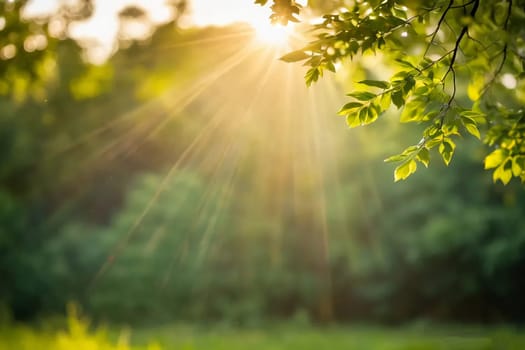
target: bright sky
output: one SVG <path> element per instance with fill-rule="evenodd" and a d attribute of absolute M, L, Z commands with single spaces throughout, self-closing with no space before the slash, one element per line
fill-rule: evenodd
<path fill-rule="evenodd" d="M 191 0 L 190 5 L 189 24 L 201 26 L 212 24 L 217 25 L 223 25 L 235 22 L 247 22 L 252 23 L 267 20 L 270 14 L 267 9 L 263 9 L 259 6 L 254 4 L 254 0 Z"/>
<path fill-rule="evenodd" d="M 91 53 L 92 59 L 102 61 L 113 52 L 119 26 L 117 20 L 119 11 L 130 5 L 136 5 L 146 10 L 150 21 L 154 24 L 159 24 L 167 21 L 172 17 L 171 9 L 167 4 L 168 0 L 94 0 L 95 8 L 93 16 L 87 21 L 76 23 L 70 27 L 70 35 L 76 38 L 93 40 L 99 44 Z M 236 22 L 247 22 L 253 25 L 268 23 L 269 9 L 255 5 L 253 0 L 190 0 L 188 13 L 183 20 L 182 25 L 188 26 L 195 25 L 199 26 L 212 25 L 224 25 Z M 68 2 L 73 0 L 32 0 L 27 10 L 28 14 L 38 14 L 56 10 L 59 2 Z M 145 35 L 151 30 L 151 25 L 140 28 L 133 28 Z"/>

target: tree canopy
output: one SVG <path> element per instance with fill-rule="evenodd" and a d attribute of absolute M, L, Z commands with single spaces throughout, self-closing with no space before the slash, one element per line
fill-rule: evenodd
<path fill-rule="evenodd" d="M 303 47 L 282 57 L 285 62 L 303 61 L 308 70 L 304 79 L 308 85 L 318 81 L 326 70 L 336 72 L 336 63 L 349 60 L 360 61 L 371 54 L 379 56 L 392 74 L 388 77 L 374 70 L 369 71 L 370 78 L 358 82 L 357 87 L 347 94 L 351 98 L 338 113 L 345 117 L 349 128 L 371 124 L 393 106 L 397 108 L 401 123 L 416 123 L 422 126 L 421 137 L 397 155 L 390 157 L 385 161 L 398 163 L 394 176 L 396 181 L 405 179 L 415 172 L 419 164 L 428 167 L 433 149 L 437 150 L 446 165 L 451 162 L 459 139 L 470 134 L 488 145 L 483 166 L 493 172 L 493 180 L 507 184 L 514 176 L 525 182 L 525 126 L 523 104 L 525 100 L 525 25 L 525 0 L 442 0 L 424 1 L 402 0 L 369 0 L 364 1 L 332 1 L 322 7 L 324 14 L 321 21 L 309 25 L 314 39 Z M 271 21 L 283 24 L 299 21 L 301 6 L 292 0 L 273 0 Z M 259 5 L 266 5 L 268 0 L 255 0 Z M 315 0 L 307 6 L 316 7 Z"/>

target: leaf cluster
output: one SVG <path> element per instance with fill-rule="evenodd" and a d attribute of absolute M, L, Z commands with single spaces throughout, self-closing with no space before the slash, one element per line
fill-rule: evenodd
<path fill-rule="evenodd" d="M 292 0 L 274 0 L 272 6 L 271 5 L 272 13 L 270 19 L 273 23 L 277 23 L 285 25 L 289 22 L 300 22 L 296 16 L 299 14 L 301 6 Z M 267 4 L 269 0 L 255 0 L 255 3 L 263 6 Z"/>
<path fill-rule="evenodd" d="M 487 1 L 483 0 L 437 0 L 431 1 L 370 0 L 349 4 L 341 3 L 341 10 L 323 15 L 322 23 L 311 25 L 315 39 L 300 49 L 281 57 L 286 62 L 303 62 L 308 68 L 305 79 L 307 85 L 316 82 L 326 70 L 334 72 L 336 63 L 348 60 L 358 61 L 368 54 L 380 54 L 396 72 L 387 79 L 360 81 L 367 89 L 349 92 L 351 99 L 338 113 L 346 117 L 348 126 L 353 127 L 374 123 L 392 104 L 398 109 L 401 123 L 417 123 L 425 126 L 419 142 L 387 160 L 400 163 L 395 172 L 395 180 L 404 179 L 416 171 L 418 162 L 428 167 L 430 158 L 429 151 L 435 148 L 447 166 L 451 161 L 459 138 L 469 134 L 481 140 L 497 154 L 508 152 L 508 158 L 502 159 L 501 167 L 485 166 L 494 170 L 494 179 L 507 184 L 513 176 L 525 180 L 521 161 L 525 156 L 522 142 L 525 130 L 521 124 L 522 106 L 525 101 L 525 85 L 522 79 L 525 75 L 525 29 L 521 24 L 525 19 L 524 0 Z"/>

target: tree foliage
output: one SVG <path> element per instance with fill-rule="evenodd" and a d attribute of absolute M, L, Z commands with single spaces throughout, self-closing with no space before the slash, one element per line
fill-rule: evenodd
<path fill-rule="evenodd" d="M 234 104 L 220 89 L 236 85 L 245 68 L 233 69 L 184 111 L 174 115 L 173 125 L 146 142 L 147 133 L 126 134 L 133 125 L 158 125 L 160 118 L 175 110 L 172 105 L 159 106 L 120 123 L 57 158 L 47 159 L 44 153 L 56 151 L 55 140 L 83 138 L 86 130 L 98 130 L 110 116 L 117 116 L 172 88 L 183 89 L 219 57 L 229 57 L 249 42 L 239 40 L 159 51 L 173 42 L 188 42 L 235 33 L 236 28 L 206 29 L 177 33 L 168 25 L 158 30 L 144 49 L 140 44 L 118 52 L 107 64 L 109 88 L 77 100 L 69 89 L 81 72 L 90 76 L 92 67 L 80 60 L 78 49 L 59 57 L 61 82 L 47 103 L 22 102 L 17 113 L 26 117 L 9 119 L 14 140 L 28 139 L 28 151 L 13 150 L 3 170 L 13 175 L 29 200 L 12 195 L 0 199 L 0 222 L 2 226 L 0 265 L 7 267 L 0 294 L 17 318 L 33 316 L 36 311 L 58 312 L 69 299 L 78 300 L 93 317 L 130 322 L 166 321 L 176 319 L 204 322 L 213 320 L 252 325 L 267 319 L 292 318 L 302 322 L 322 319 L 321 304 L 332 303 L 334 320 L 401 321 L 421 317 L 443 320 L 523 320 L 523 253 L 525 242 L 523 211 L 525 204 L 514 183 L 506 187 L 492 185 L 487 174 L 475 171 L 479 158 L 468 139 L 456 155 L 460 176 L 435 163 L 434 172 L 418 172 L 410 182 L 391 186 L 390 171 L 379 162 L 393 146 L 381 140 L 397 138 L 397 128 L 381 119 L 373 128 L 358 128 L 350 138 L 334 118 L 325 122 L 326 133 L 312 128 L 321 143 L 336 142 L 339 150 L 361 149 L 351 155 L 339 151 L 337 161 L 323 163 L 315 169 L 299 154 L 312 152 L 299 139 L 297 143 L 280 143 L 287 139 L 275 136 L 275 142 L 268 142 L 283 114 L 276 103 L 254 108 L 254 120 L 267 120 L 228 132 L 227 123 L 209 136 L 210 147 L 202 147 L 202 157 L 219 160 L 225 149 L 225 136 L 244 151 L 237 168 L 228 162 L 220 169 L 197 158 L 190 159 L 166 181 L 167 170 L 210 122 L 208 110 L 217 110 L 226 104 L 234 108 L 224 115 L 227 120 L 251 101 L 250 80 L 234 96 Z M 260 101 L 276 100 L 281 91 L 270 86 L 261 91 Z M 112 153 L 101 153 L 117 134 L 125 142 Z M 58 121 L 47 127 L 36 122 L 44 109 Z M 300 126 L 306 115 L 297 113 L 303 106 L 297 103 L 290 112 Z M 38 170 L 38 180 L 25 168 L 25 153 Z M 125 145 L 134 139 L 142 144 L 132 153 Z M 285 99 L 301 100 L 305 95 L 293 90 Z M 317 169 L 327 169 L 322 180 L 316 179 Z M 256 55 L 245 66 L 262 62 Z M 234 183 L 228 184 L 233 170 L 237 169 Z M 8 179 L 2 179 L 3 188 L 9 187 Z M 144 212 L 158 193 L 155 203 Z M 311 189 L 324 188 L 323 194 Z"/>
<path fill-rule="evenodd" d="M 20 101 L 30 95 L 36 98 L 44 99 L 46 95 L 46 83 L 55 78 L 54 74 L 57 55 L 56 51 L 61 38 L 65 40 L 67 26 L 70 22 L 84 19 L 92 13 L 92 5 L 90 0 L 85 0 L 68 3 L 63 3 L 53 16 L 48 15 L 29 19 L 25 10 L 31 1 L 25 0 L 16 1 L 0 1 L 0 75 L 4 78 L 0 82 L 0 95 L 10 96 Z"/>
<path fill-rule="evenodd" d="M 485 160 L 485 169 L 493 169 L 493 180 L 506 184 L 515 176 L 525 182 L 525 129 L 523 103 L 525 99 L 525 84 L 523 80 L 525 68 L 525 2 L 518 0 L 489 1 L 485 0 L 442 0 L 424 1 L 390 0 L 340 2 L 339 10 L 323 15 L 321 23 L 310 25 L 315 39 L 299 50 L 285 55 L 282 59 L 288 62 L 303 61 L 308 68 L 305 78 L 308 85 L 317 81 L 326 70 L 335 72 L 335 63 L 349 59 L 359 61 L 371 54 L 382 54 L 390 69 L 395 71 L 391 76 L 359 81 L 361 87 L 347 95 L 352 99 L 339 110 L 351 128 L 374 122 L 393 105 L 398 109 L 401 123 L 417 123 L 423 126 L 421 138 L 413 145 L 385 160 L 398 163 L 395 173 L 395 181 L 405 179 L 416 171 L 418 165 L 429 166 L 431 150 L 436 149 L 446 165 L 450 164 L 456 149 L 456 144 L 461 137 L 470 135 L 481 140 L 489 146 Z M 292 0 L 274 1 L 272 19 L 282 22 L 295 19 L 289 13 L 297 13 L 299 6 Z M 263 5 L 267 1 L 255 1 Z"/>
<path fill-rule="evenodd" d="M 320 105 L 315 111 L 299 103 L 283 106 L 278 101 L 303 101 L 307 95 L 300 87 L 284 95 L 275 85 L 260 84 L 259 100 L 276 102 L 255 104 L 251 77 L 259 79 L 262 58 L 257 51 L 225 75 L 217 75 L 217 62 L 227 61 L 249 43 L 250 38 L 227 40 L 246 27 L 174 30 L 171 23 L 159 28 L 147 42 L 137 43 L 119 51 L 105 64 L 97 67 L 82 60 L 82 50 L 73 40 L 57 40 L 42 51 L 54 61 L 52 79 L 32 80 L 33 91 L 45 86 L 46 99 L 33 92 L 21 100 L 11 88 L 0 97 L 0 298 L 17 319 L 32 318 L 41 312 L 60 313 L 67 300 L 77 300 L 96 316 L 129 321 L 188 319 L 198 321 L 219 320 L 252 324 L 266 318 L 293 317 L 299 321 L 337 319 L 409 320 L 419 316 L 444 320 L 523 320 L 525 230 L 524 199 L 516 182 L 506 187 L 492 185 L 486 174 L 474 171 L 480 160 L 470 139 L 456 149 L 450 141 L 442 146 L 458 163 L 458 176 L 436 163 L 433 172 L 417 173 L 411 182 L 391 186 L 389 169 L 378 163 L 392 147 L 398 128 L 378 119 L 382 103 L 408 105 L 421 81 L 411 66 L 399 61 L 400 78 L 385 80 L 372 76 L 358 79 L 364 91 L 354 91 L 343 110 L 363 112 L 364 124 L 380 120 L 373 128 L 360 128 L 351 139 L 333 118 L 319 131 L 316 120 L 304 121 L 329 108 Z M 27 74 L 22 67 L 30 62 L 40 66 L 37 54 L 28 61 L 23 53 L 0 63 L 8 70 L 17 69 L 4 83 Z M 411 173 L 415 165 L 428 163 L 430 155 L 422 149 L 397 172 L 400 179 Z M 487 166 L 498 167 L 508 155 L 501 147 L 487 159 Z M 287 60 L 311 59 L 313 51 L 304 50 L 288 56 Z M 218 78 L 191 101 L 184 100 L 202 88 L 201 79 Z M 307 143 L 313 134 L 319 146 L 334 143 L 334 153 Z M 18 16 L 19 28 L 39 28 Z M 317 1 L 326 11 L 337 1 Z M 457 104 L 469 102 L 458 90 Z M 412 128 L 402 134 L 407 138 L 417 137 Z M 275 76 L 286 76 L 281 64 Z M 347 149 L 362 149 L 349 155 Z M 465 114 L 477 122 L 476 115 Z"/>

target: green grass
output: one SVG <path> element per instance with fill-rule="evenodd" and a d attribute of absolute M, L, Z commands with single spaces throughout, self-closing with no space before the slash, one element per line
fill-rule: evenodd
<path fill-rule="evenodd" d="M 316 327 L 291 325 L 276 325 L 259 329 L 237 329 L 221 327 L 192 327 L 181 325 L 170 325 L 145 329 L 116 331 L 90 330 L 87 324 L 75 317 L 69 317 L 66 330 L 45 330 L 13 325 L 0 327 L 0 350 L 155 350 L 165 349 L 184 350 L 315 350 L 432 350 L 525 350 L 525 332 L 510 327 L 500 328 L 444 327 L 414 327 L 388 328 L 353 326 Z"/>
<path fill-rule="evenodd" d="M 155 338 L 164 349 L 199 350 L 242 350 L 246 349 L 263 350 L 317 350 L 321 349 L 334 350 L 465 350 L 525 350 L 525 334 L 515 329 L 508 328 L 492 329 L 466 329 L 459 327 L 432 329 L 400 328 L 392 329 L 350 326 L 342 326 L 323 328 L 286 326 L 266 328 L 261 330 L 217 329 L 202 330 L 175 326 L 168 326 L 147 330 L 138 330 L 132 338 L 139 344 L 146 339 Z"/>

